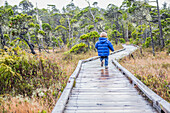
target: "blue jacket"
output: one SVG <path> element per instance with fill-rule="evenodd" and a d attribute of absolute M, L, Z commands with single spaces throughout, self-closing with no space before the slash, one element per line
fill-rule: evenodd
<path fill-rule="evenodd" d="M 98 56 L 109 56 L 110 53 L 110 50 L 112 51 L 114 51 L 113 45 L 111 43 L 107 38 L 101 37 L 99 38 L 99 41 L 95 44 L 95 48 L 98 50 Z M 109 49 L 111 49 L 109 50 Z"/>

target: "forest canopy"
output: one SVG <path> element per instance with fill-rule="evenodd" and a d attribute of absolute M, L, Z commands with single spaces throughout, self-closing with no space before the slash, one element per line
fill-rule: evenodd
<path fill-rule="evenodd" d="M 18 46 L 23 49 L 36 55 L 35 49 L 38 49 L 40 53 L 43 50 L 48 51 L 49 48 L 53 48 L 58 47 L 63 48 L 65 44 L 70 48 L 77 44 L 83 43 L 87 44 L 89 48 L 93 48 L 96 41 L 94 34 L 88 37 L 90 32 L 96 32 L 99 34 L 103 31 L 107 32 L 109 40 L 116 44 L 120 42 L 124 42 L 129 41 L 133 44 L 142 45 L 143 47 L 147 47 L 152 46 L 153 50 L 153 54 L 155 54 L 154 51 L 155 46 L 162 49 L 165 48 L 169 48 L 170 40 L 169 42 L 170 34 L 170 6 L 169 8 L 165 2 L 160 10 L 159 5 L 155 6 L 149 5 L 149 2 L 144 1 L 124 0 L 121 6 L 119 7 L 113 4 L 109 4 L 106 9 L 100 8 L 97 2 L 91 4 L 86 0 L 88 7 L 80 8 L 72 2 L 63 7 L 61 11 L 54 5 L 49 5 L 48 8 L 39 9 L 27 0 L 22 0 L 18 5 L 10 6 L 6 0 L 5 5 L 0 7 L 0 48 L 5 50 L 5 47 L 14 48 Z M 87 37 L 84 39 L 82 41 L 82 35 Z M 156 4 L 159 0 L 154 0 Z"/>

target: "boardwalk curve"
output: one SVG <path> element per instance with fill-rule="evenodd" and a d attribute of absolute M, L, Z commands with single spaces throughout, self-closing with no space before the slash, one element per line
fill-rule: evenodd
<path fill-rule="evenodd" d="M 114 52 L 114 54 L 109 56 L 109 67 L 108 69 L 104 69 L 104 67 L 100 67 L 100 64 L 99 57 L 95 57 L 85 60 L 81 61 L 80 60 L 76 69 L 69 79 L 69 81 L 63 93 L 52 112 L 55 113 L 63 113 L 61 112 L 68 113 L 157 113 L 157 112 L 153 106 L 139 94 L 139 93 L 129 81 L 126 76 L 119 71 L 114 61 L 113 60 L 114 65 L 110 62 L 114 59 L 119 59 L 131 53 L 137 49 L 136 47 L 128 45 L 124 45 L 124 50 Z"/>

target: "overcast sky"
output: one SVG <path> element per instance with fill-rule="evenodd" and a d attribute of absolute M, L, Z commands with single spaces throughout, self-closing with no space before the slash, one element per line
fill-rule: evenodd
<path fill-rule="evenodd" d="M 38 8 L 42 9 L 40 8 L 47 8 L 47 4 L 51 4 L 56 5 L 56 8 L 61 10 L 63 6 L 65 6 L 71 2 L 71 0 L 28 0 L 33 3 L 34 7 L 36 7 L 36 2 L 38 6 Z M 123 0 L 89 0 L 92 5 L 94 2 L 98 2 L 98 6 L 102 8 L 106 8 L 108 4 L 110 4 L 111 3 L 116 5 L 119 6 L 121 5 Z M 73 2 L 75 5 L 81 7 L 79 8 L 83 8 L 87 6 L 88 6 L 87 2 L 84 1 L 86 0 L 74 0 Z M 23 0 L 7 0 L 7 2 L 11 5 L 17 5 Z M 162 5 L 164 2 L 168 3 L 168 7 L 170 4 L 170 0 L 159 0 L 160 7 L 162 7 Z M 0 6 L 4 5 L 4 4 L 6 0 L 0 0 Z M 155 3 L 154 5 L 156 5 Z"/>

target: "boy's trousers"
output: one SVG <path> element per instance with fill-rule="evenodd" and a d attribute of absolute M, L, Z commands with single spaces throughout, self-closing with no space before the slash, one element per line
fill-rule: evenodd
<path fill-rule="evenodd" d="M 105 60 L 105 66 L 108 66 L 108 56 L 101 56 L 100 59 L 101 63 L 102 62 L 104 58 Z"/>

